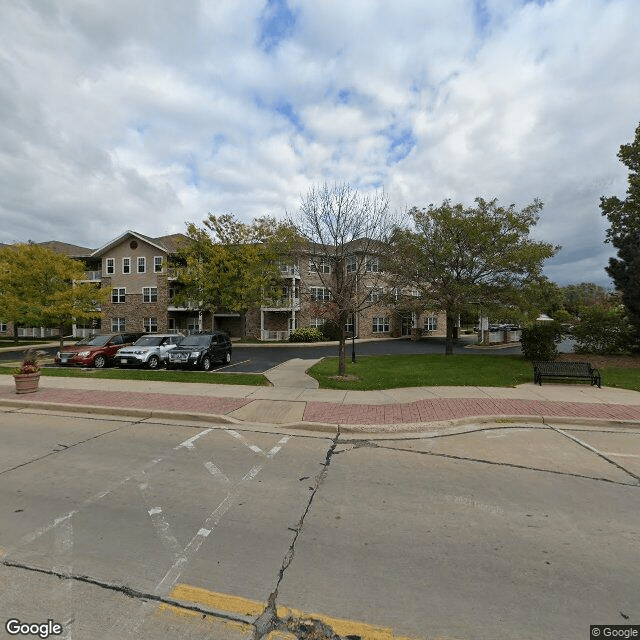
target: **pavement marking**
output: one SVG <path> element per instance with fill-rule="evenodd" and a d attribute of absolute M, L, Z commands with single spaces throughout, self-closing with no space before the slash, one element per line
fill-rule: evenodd
<path fill-rule="evenodd" d="M 220 593 L 185 584 L 177 584 L 172 590 L 171 595 L 172 599 L 198 604 L 210 609 L 231 615 L 257 617 L 262 614 L 268 603 L 229 594 Z M 322 614 L 304 612 L 283 606 L 277 606 L 277 616 L 283 620 L 289 617 L 300 619 L 314 619 L 319 620 L 330 627 L 337 634 L 343 636 L 358 636 L 362 640 L 419 640 L 418 637 L 396 636 L 391 628 L 378 626 L 354 620 L 336 618 Z M 158 609 L 165 610 L 171 606 L 163 604 Z M 278 638 L 278 634 L 272 637 L 273 631 L 266 638 Z"/>
<path fill-rule="evenodd" d="M 194 449 L 194 442 L 203 436 L 214 430 L 213 428 L 209 428 L 200 432 L 194 436 L 181 443 L 174 448 L 174 450 L 181 448 Z"/>
<path fill-rule="evenodd" d="M 7 550 L 2 546 L 0 544 L 0 558 L 4 558 L 7 554 Z"/>
<path fill-rule="evenodd" d="M 603 452 L 604 454 L 613 456 L 631 458 L 640 458 L 640 455 L 636 454 L 628 454 L 612 452 Z"/>

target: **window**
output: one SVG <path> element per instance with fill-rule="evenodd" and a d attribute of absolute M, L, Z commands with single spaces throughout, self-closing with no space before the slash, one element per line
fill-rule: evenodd
<path fill-rule="evenodd" d="M 367 302 L 377 302 L 381 300 L 383 293 L 382 289 L 376 288 L 369 288 L 367 295 Z"/>
<path fill-rule="evenodd" d="M 389 319 L 388 317 L 374 317 L 372 320 L 372 333 L 388 332 L 390 330 Z"/>
<path fill-rule="evenodd" d="M 154 259 L 154 273 L 158 273 L 162 272 L 163 268 L 163 260 L 162 256 L 155 256 Z"/>
<path fill-rule="evenodd" d="M 107 258 L 106 261 L 106 272 L 109 276 L 110 275 L 115 273 L 115 259 L 113 258 Z"/>
<path fill-rule="evenodd" d="M 111 299 L 112 303 L 124 303 L 126 296 L 126 288 L 112 288 L 112 297 Z"/>
<path fill-rule="evenodd" d="M 137 262 L 137 272 L 140 273 L 145 273 L 146 271 L 146 258 L 144 257 L 138 257 Z"/>
<path fill-rule="evenodd" d="M 112 332 L 120 332 L 125 331 L 126 321 L 125 323 L 125 318 L 119 317 L 115 317 L 117 318 L 112 318 L 111 324 L 111 328 Z"/>
<path fill-rule="evenodd" d="M 158 328 L 157 327 L 157 317 L 147 317 L 143 319 L 143 327 L 145 332 L 157 332 Z"/>
<path fill-rule="evenodd" d="M 326 274 L 331 273 L 331 265 L 326 259 L 322 258 L 309 258 L 309 272 L 326 273 Z"/>
<path fill-rule="evenodd" d="M 330 291 L 328 288 L 320 287 L 311 287 L 310 289 L 311 299 L 315 301 L 329 301 L 331 297 Z"/>
<path fill-rule="evenodd" d="M 122 273 L 125 274 L 130 274 L 131 272 L 131 258 L 129 257 L 126 257 L 122 258 Z"/>
<path fill-rule="evenodd" d="M 354 334 L 355 327 L 354 322 L 354 317 L 352 314 L 345 325 L 345 332 L 351 336 Z"/>
<path fill-rule="evenodd" d="M 7 328 L 7 323 L 3 322 L 0 322 L 0 333 L 6 333 L 8 329 Z"/>
<path fill-rule="evenodd" d="M 366 264 L 366 272 L 379 272 L 380 270 L 379 259 L 376 257 L 372 257 L 367 259 Z"/>
<path fill-rule="evenodd" d="M 148 303 L 157 302 L 157 287 L 143 287 L 142 291 L 143 293 L 143 302 Z"/>
<path fill-rule="evenodd" d="M 433 331 L 437 330 L 437 317 L 435 316 L 432 316 L 425 318 L 424 330 L 427 331 Z"/>
<path fill-rule="evenodd" d="M 357 272 L 358 268 L 358 260 L 357 256 L 350 256 L 346 261 L 345 269 L 346 273 L 353 273 Z"/>
<path fill-rule="evenodd" d="M 313 327 L 318 328 L 322 327 L 325 323 L 326 322 L 325 318 L 316 317 L 312 317 L 310 321 L 309 326 Z"/>
<path fill-rule="evenodd" d="M 401 299 L 403 294 L 401 288 L 395 288 L 393 289 L 392 290 L 392 294 L 396 302 L 397 301 Z"/>

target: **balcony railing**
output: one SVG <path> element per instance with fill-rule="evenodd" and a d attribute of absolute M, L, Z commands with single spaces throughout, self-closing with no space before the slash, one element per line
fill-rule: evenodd
<path fill-rule="evenodd" d="M 100 270 L 94 270 L 92 271 L 86 271 L 85 274 L 84 280 L 91 281 L 100 281 L 102 277 L 102 271 Z"/>
<path fill-rule="evenodd" d="M 300 310 L 300 300 L 298 297 L 294 298 L 286 298 L 281 298 L 273 299 L 269 300 L 265 300 L 262 306 L 262 310 Z"/>
<path fill-rule="evenodd" d="M 284 341 L 289 339 L 290 334 L 289 330 L 276 331 L 272 330 L 266 330 L 262 329 L 261 332 L 261 339 L 264 341 Z"/>

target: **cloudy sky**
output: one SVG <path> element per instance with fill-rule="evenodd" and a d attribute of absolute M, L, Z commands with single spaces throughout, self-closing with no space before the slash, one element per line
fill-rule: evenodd
<path fill-rule="evenodd" d="M 58 240 L 96 248 L 129 229 L 153 236 L 185 231 L 185 221 L 200 221 L 209 213 L 232 213 L 247 219 L 269 214 L 278 217 L 296 209 L 302 194 L 317 182 L 348 182 L 363 191 L 384 188 L 397 211 L 450 199 L 471 204 L 476 195 L 523 207 L 537 197 L 546 204 L 534 236 L 564 247 L 546 267 L 547 276 L 562 284 L 584 281 L 610 283 L 604 271 L 612 248 L 603 243 L 606 225 L 598 206 L 600 195 L 625 195 L 627 172 L 616 156 L 620 144 L 631 142 L 640 119 L 640 6 L 639 0 L 90 0 L 2 0 L 0 7 L 0 242 Z"/>

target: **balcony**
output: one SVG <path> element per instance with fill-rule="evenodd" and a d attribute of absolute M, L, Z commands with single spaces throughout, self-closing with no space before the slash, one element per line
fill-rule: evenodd
<path fill-rule="evenodd" d="M 261 308 L 262 311 L 300 311 L 300 300 L 298 297 L 294 298 L 285 298 L 281 298 L 266 300 Z"/>
<path fill-rule="evenodd" d="M 300 271 L 298 266 L 288 265 L 278 265 L 280 272 L 283 277 L 291 277 L 300 278 Z"/>
<path fill-rule="evenodd" d="M 83 281 L 97 282 L 101 281 L 102 277 L 102 271 L 100 270 L 94 270 L 92 271 L 86 271 L 84 277 Z"/>

